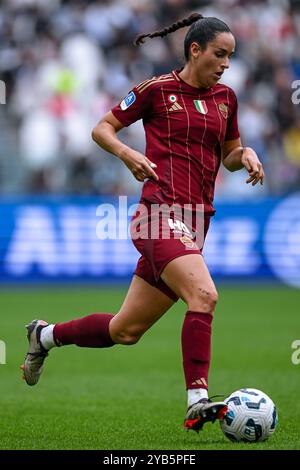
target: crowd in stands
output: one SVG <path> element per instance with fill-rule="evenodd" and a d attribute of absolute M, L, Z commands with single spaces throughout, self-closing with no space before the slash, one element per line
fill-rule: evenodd
<path fill-rule="evenodd" d="M 183 65 L 183 39 L 187 29 L 181 30 L 162 39 L 147 40 L 142 47 L 132 46 L 136 34 L 160 29 L 193 12 L 220 18 L 230 26 L 236 38 L 237 46 L 230 68 L 223 77 L 223 82 L 233 88 L 239 98 L 239 123 L 243 144 L 255 148 L 267 171 L 265 188 L 251 188 L 244 183 L 247 176 L 244 172 L 230 173 L 222 168 L 217 181 L 217 198 L 245 198 L 283 195 L 300 188 L 300 0 L 152 0 L 2 0 L 0 8 L 0 78 L 6 86 L 6 104 L 0 104 L 0 194 L 138 194 L 141 187 L 120 161 L 102 150 L 91 140 L 91 130 L 103 115 L 124 97 L 132 87 L 147 78 L 168 72 Z M 142 122 L 121 131 L 120 137 L 136 150 L 144 151 L 144 135 Z"/>

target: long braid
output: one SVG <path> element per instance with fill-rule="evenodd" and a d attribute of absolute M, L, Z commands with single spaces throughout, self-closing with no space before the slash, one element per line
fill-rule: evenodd
<path fill-rule="evenodd" d="M 133 44 L 137 46 L 143 43 L 144 43 L 144 39 L 148 37 L 151 38 L 159 37 L 163 37 L 171 33 L 176 31 L 181 28 L 189 26 L 193 23 L 199 20 L 204 18 L 201 14 L 197 13 L 194 13 L 189 16 L 188 17 L 178 21 L 170 26 L 165 28 L 162 30 L 151 33 L 145 34 L 141 34 L 137 36 Z"/>

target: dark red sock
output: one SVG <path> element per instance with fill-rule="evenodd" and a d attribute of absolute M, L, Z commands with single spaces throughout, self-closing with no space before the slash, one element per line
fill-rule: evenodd
<path fill-rule="evenodd" d="M 109 324 L 114 315 L 109 314 L 93 314 L 82 318 L 73 320 L 68 322 L 55 324 L 53 332 L 54 340 L 58 346 L 74 344 L 81 347 L 100 348 L 105 348 L 113 346 L 115 344 L 112 340 L 109 333 Z"/>
<path fill-rule="evenodd" d="M 208 389 L 208 373 L 210 364 L 211 348 L 211 331 L 212 315 L 205 313 L 191 311 L 187 311 L 183 325 L 182 332 L 182 344 L 183 364 L 187 389 L 204 388 Z"/>

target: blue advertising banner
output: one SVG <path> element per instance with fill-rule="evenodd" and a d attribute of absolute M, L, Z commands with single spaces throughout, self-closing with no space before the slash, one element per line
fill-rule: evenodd
<path fill-rule="evenodd" d="M 24 198 L 2 199 L 0 203 L 0 283 L 50 281 L 60 282 L 85 281 L 116 281 L 130 278 L 139 256 L 128 235 L 128 224 L 136 208 L 136 202 L 124 196 L 119 198 L 96 197 L 92 198 Z M 214 279 L 227 279 L 259 282 L 260 280 L 277 281 L 300 288 L 300 192 L 281 199 L 270 199 L 244 203 L 229 202 L 216 204 L 217 214 L 212 220 L 210 229 L 205 243 L 204 256 Z"/>

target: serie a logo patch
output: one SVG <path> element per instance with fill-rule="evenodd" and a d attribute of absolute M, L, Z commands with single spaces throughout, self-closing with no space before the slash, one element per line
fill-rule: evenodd
<path fill-rule="evenodd" d="M 123 111 L 124 111 L 130 107 L 136 100 L 136 97 L 134 92 L 132 90 L 124 99 L 121 103 L 120 106 Z"/>

